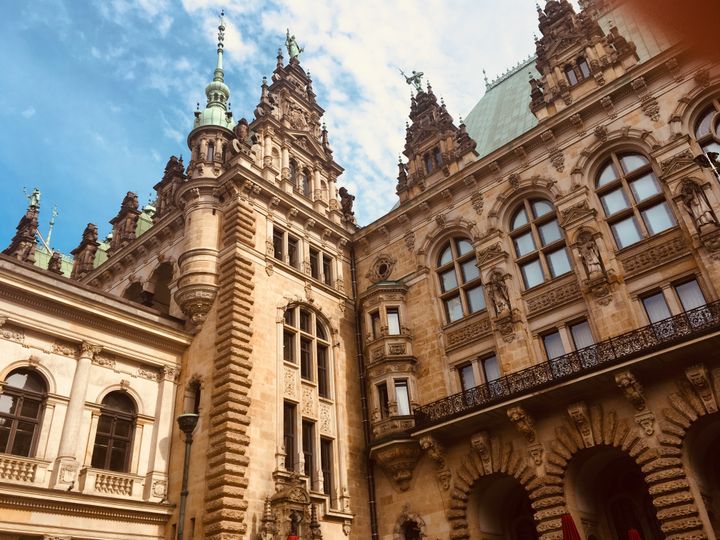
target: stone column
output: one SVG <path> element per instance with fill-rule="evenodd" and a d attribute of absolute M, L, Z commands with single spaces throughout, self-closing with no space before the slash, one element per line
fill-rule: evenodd
<path fill-rule="evenodd" d="M 74 485 L 78 470 L 77 451 L 77 445 L 80 435 L 80 430 L 92 362 L 95 355 L 103 349 L 98 345 L 87 342 L 82 342 L 81 349 L 74 376 L 59 446 L 58 456 L 55 462 L 51 484 L 56 488 Z"/>
<path fill-rule="evenodd" d="M 179 368 L 175 366 L 165 366 L 162 371 L 158 392 L 155 414 L 155 419 L 149 453 L 148 468 L 149 472 L 146 476 L 144 498 L 146 500 L 160 501 L 166 498 L 167 491 L 168 455 L 174 421 L 173 416 L 175 393 L 175 386 L 179 372 Z M 166 452 L 160 450 L 164 447 Z"/>

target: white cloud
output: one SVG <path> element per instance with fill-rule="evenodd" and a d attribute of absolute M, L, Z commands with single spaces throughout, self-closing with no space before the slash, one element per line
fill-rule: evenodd
<path fill-rule="evenodd" d="M 24 118 L 29 119 L 36 115 L 36 110 L 33 106 L 29 106 L 21 112 L 21 114 Z"/>

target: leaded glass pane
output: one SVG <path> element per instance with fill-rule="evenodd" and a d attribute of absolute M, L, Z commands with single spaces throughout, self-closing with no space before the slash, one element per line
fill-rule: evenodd
<path fill-rule="evenodd" d="M 474 280 L 480 276 L 479 268 L 478 270 L 476 259 L 474 257 L 469 260 L 462 263 L 461 265 L 464 282 L 468 282 Z"/>
<path fill-rule="evenodd" d="M 471 313 L 477 312 L 486 308 L 482 285 L 474 288 L 468 290 L 466 294 L 466 298 L 469 305 L 469 309 Z"/>
<path fill-rule="evenodd" d="M 653 174 L 647 174 L 631 182 L 630 184 L 635 200 L 639 202 L 656 195 L 661 192 L 660 188 L 655 179 Z"/>
<path fill-rule="evenodd" d="M 552 205 L 546 201 L 540 200 L 536 200 L 531 203 L 533 214 L 535 219 L 553 212 L 554 210 Z"/>
<path fill-rule="evenodd" d="M 638 169 L 648 164 L 649 162 L 646 157 L 638 154 L 627 154 L 619 156 L 620 163 L 625 173 L 629 173 Z"/>
<path fill-rule="evenodd" d="M 512 220 L 511 229 L 514 230 L 518 228 L 528 224 L 528 219 L 527 214 L 524 208 L 518 211 Z"/>
<path fill-rule="evenodd" d="M 530 232 L 524 234 L 514 238 L 515 249 L 518 257 L 521 257 L 532 252 L 536 250 L 535 243 Z"/>
<path fill-rule="evenodd" d="M 606 166 L 603 168 L 598 176 L 597 183 L 597 187 L 601 187 L 617 179 L 618 175 L 613 162 L 608 162 Z"/>
<path fill-rule="evenodd" d="M 623 188 L 618 188 L 601 196 L 601 200 L 606 215 L 609 216 L 617 212 L 628 208 L 629 206 L 625 193 Z"/>
<path fill-rule="evenodd" d="M 458 296 L 447 299 L 444 300 L 447 316 L 449 322 L 453 322 L 462 318 L 463 316 L 462 306 L 459 295 Z"/>
<path fill-rule="evenodd" d="M 641 240 L 641 236 L 634 217 L 632 216 L 615 223 L 611 226 L 614 236 L 619 248 L 623 248 L 633 244 Z"/>
<path fill-rule="evenodd" d="M 547 254 L 547 259 L 550 271 L 553 278 L 562 275 L 571 271 L 571 268 L 568 256 L 565 248 L 560 249 L 560 250 Z"/>
<path fill-rule="evenodd" d="M 457 246 L 458 254 L 461 256 L 473 251 L 473 247 L 471 243 L 464 239 L 462 239 L 457 241 Z"/>
<path fill-rule="evenodd" d="M 458 287 L 457 280 L 455 269 L 454 268 L 440 274 L 442 291 L 446 292 Z"/>
<path fill-rule="evenodd" d="M 715 113 L 714 108 L 710 108 L 702 117 L 698 123 L 695 131 L 695 135 L 697 139 L 702 138 L 710 134 L 711 129 L 711 125 L 712 119 Z"/>
<path fill-rule="evenodd" d="M 544 278 L 539 260 L 535 260 L 521 266 L 521 269 L 525 285 L 528 289 L 540 284 L 544 282 Z"/>
<path fill-rule="evenodd" d="M 562 233 L 557 221 L 558 220 L 553 220 L 538 227 L 541 241 L 543 246 L 545 246 L 562 239 Z"/>
<path fill-rule="evenodd" d="M 444 251 L 441 254 L 438 261 L 438 266 L 442 266 L 452 261 L 452 252 L 450 246 L 448 245 Z"/>

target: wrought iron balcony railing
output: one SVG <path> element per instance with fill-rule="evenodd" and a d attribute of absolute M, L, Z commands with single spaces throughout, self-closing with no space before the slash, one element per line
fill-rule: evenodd
<path fill-rule="evenodd" d="M 720 328 L 720 300 L 603 341 L 590 346 L 507 375 L 490 382 L 416 408 L 414 412 L 415 420 L 415 430 L 425 428 L 482 409 L 491 405 L 565 381 L 579 375 L 583 375 L 666 347 L 673 344 L 697 337 Z"/>

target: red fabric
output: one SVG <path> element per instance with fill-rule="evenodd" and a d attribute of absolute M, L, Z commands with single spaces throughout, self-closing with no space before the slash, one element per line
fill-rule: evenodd
<path fill-rule="evenodd" d="M 642 540 L 642 538 L 640 534 L 635 528 L 631 528 L 628 532 L 628 540 Z"/>
<path fill-rule="evenodd" d="M 562 532 L 562 536 L 563 540 L 582 540 L 572 517 L 569 513 L 561 515 Z"/>
<path fill-rule="evenodd" d="M 289 535 L 287 539 L 288 540 L 299 540 L 299 537 L 295 535 Z"/>

